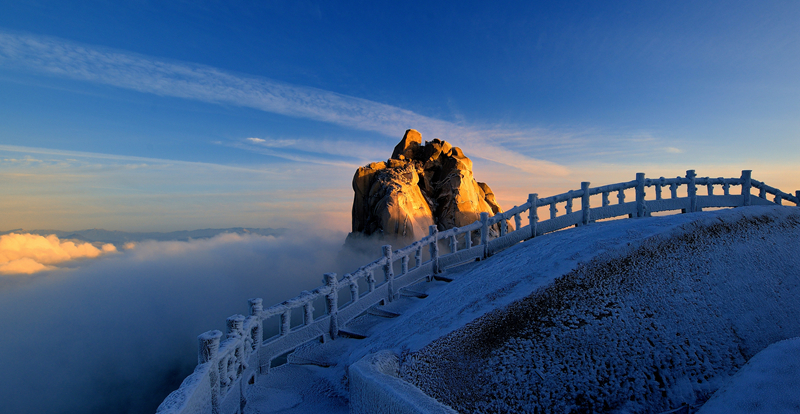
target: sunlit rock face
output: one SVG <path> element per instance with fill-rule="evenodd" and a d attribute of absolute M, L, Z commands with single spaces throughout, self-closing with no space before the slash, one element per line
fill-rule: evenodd
<path fill-rule="evenodd" d="M 472 162 L 461 149 L 439 139 L 423 143 L 420 133 L 410 128 L 395 148 L 390 159 L 384 162 L 375 162 L 358 169 L 353 179 L 353 187 L 355 194 L 352 212 L 352 236 L 359 234 L 368 236 L 376 235 L 405 242 L 409 242 L 427 235 L 429 225 L 436 224 L 440 230 L 463 226 L 478 220 L 481 212 L 488 212 L 491 216 L 502 211 L 489 186 L 473 179 Z M 497 231 L 494 227 L 489 234 L 496 237 Z"/>

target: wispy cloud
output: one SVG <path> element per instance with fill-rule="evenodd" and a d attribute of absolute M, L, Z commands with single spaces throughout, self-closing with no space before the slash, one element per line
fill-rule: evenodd
<path fill-rule="evenodd" d="M 98 83 L 148 93 L 215 103 L 231 104 L 289 116 L 312 119 L 361 130 L 372 131 L 394 137 L 409 127 L 417 129 L 426 137 L 439 137 L 455 141 L 469 154 L 477 154 L 482 158 L 516 167 L 526 172 L 543 175 L 566 175 L 568 169 L 555 163 L 532 158 L 497 144 L 495 138 L 511 134 L 527 140 L 540 140 L 536 130 L 519 130 L 511 131 L 467 126 L 428 117 L 400 108 L 364 99 L 309 87 L 292 85 L 264 78 L 230 73 L 208 66 L 162 60 L 130 53 L 77 44 L 53 38 L 5 33 L 0 33 L 0 65 L 54 76 Z"/>
<path fill-rule="evenodd" d="M 366 163 L 387 158 L 389 154 L 384 149 L 353 141 L 303 138 L 287 139 L 250 137 L 239 141 L 221 142 L 220 144 L 294 161 L 341 167 L 351 171 Z"/>
<path fill-rule="evenodd" d="M 118 161 L 124 163 L 125 168 L 140 168 L 155 165 L 166 166 L 175 165 L 190 166 L 211 169 L 230 170 L 243 172 L 272 174 L 275 171 L 269 170 L 219 164 L 165 159 L 89 152 L 42 148 L 21 146 L 5 145 L 0 145 L 0 151 L 29 154 L 50 155 L 58 157 L 60 162 L 74 162 L 78 159 L 94 159 L 112 161 Z M 42 163 L 46 160 L 35 159 L 29 156 L 24 156 L 21 158 L 1 158 L 0 162 L 17 163 L 31 163 L 35 162 Z M 73 157 L 67 160 L 63 157 Z"/>

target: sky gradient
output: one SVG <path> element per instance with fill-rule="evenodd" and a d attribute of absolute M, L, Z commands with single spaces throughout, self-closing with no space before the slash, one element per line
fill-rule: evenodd
<path fill-rule="evenodd" d="M 490 184 L 505 209 L 524 202 L 531 191 L 544 196 L 579 187 L 581 180 L 598 185 L 630 179 L 640 170 L 651 177 L 680 175 L 695 168 L 700 176 L 738 176 L 742 169 L 754 169 L 753 177 L 791 193 L 800 188 L 800 39 L 798 2 L 616 2 L 612 5 L 589 2 L 529 2 L 428 4 L 276 2 L 81 2 L 67 6 L 54 2 L 0 1 L 0 226 L 0 230 L 101 228 L 134 231 L 165 231 L 234 226 L 263 227 L 323 226 L 347 232 L 352 198 L 351 177 L 358 165 L 386 159 L 407 128 L 417 128 L 425 139 L 445 138 L 475 161 L 475 177 Z"/>

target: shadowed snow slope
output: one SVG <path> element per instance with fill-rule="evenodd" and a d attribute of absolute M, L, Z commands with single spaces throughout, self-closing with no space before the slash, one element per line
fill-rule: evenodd
<path fill-rule="evenodd" d="M 404 340 L 375 339 L 368 350 L 389 347 L 404 355 L 401 375 L 430 395 L 462 412 L 660 412 L 686 404 L 698 406 L 755 354 L 776 341 L 800 335 L 800 209 L 784 207 L 751 207 L 738 209 L 602 223 L 540 237 L 507 250 L 460 276 L 458 280 L 430 299 L 426 307 L 402 316 L 409 321 L 391 332 Z M 354 361 L 366 350 L 350 357 Z"/>
<path fill-rule="evenodd" d="M 772 344 L 754 357 L 722 388 L 704 405 L 698 414 L 726 414 L 730 413 L 767 414 L 787 414 L 800 412 L 800 336 Z"/>

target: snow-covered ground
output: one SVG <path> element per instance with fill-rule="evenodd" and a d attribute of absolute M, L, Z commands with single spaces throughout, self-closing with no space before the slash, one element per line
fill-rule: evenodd
<path fill-rule="evenodd" d="M 800 336 L 772 344 L 755 356 L 720 389 L 712 397 L 697 414 L 727 414 L 731 413 L 764 414 L 785 414 L 800 413 Z"/>
<path fill-rule="evenodd" d="M 392 305 L 402 316 L 377 322 L 356 321 L 350 329 L 367 335 L 367 339 L 341 339 L 299 351 L 289 359 L 297 363 L 317 362 L 330 367 L 287 364 L 262 379 L 248 406 L 248 412 L 347 412 L 347 367 L 366 355 L 388 348 L 402 357 L 402 376 L 433 396 L 462 412 L 533 412 L 537 407 L 543 412 L 589 411 L 660 412 L 686 404 L 695 409 L 755 354 L 776 341 L 800 335 L 800 210 L 786 207 L 752 207 L 729 210 L 599 223 L 542 236 L 508 249 L 487 260 L 449 271 L 455 282 L 429 284 L 426 299 L 406 298 Z"/>

